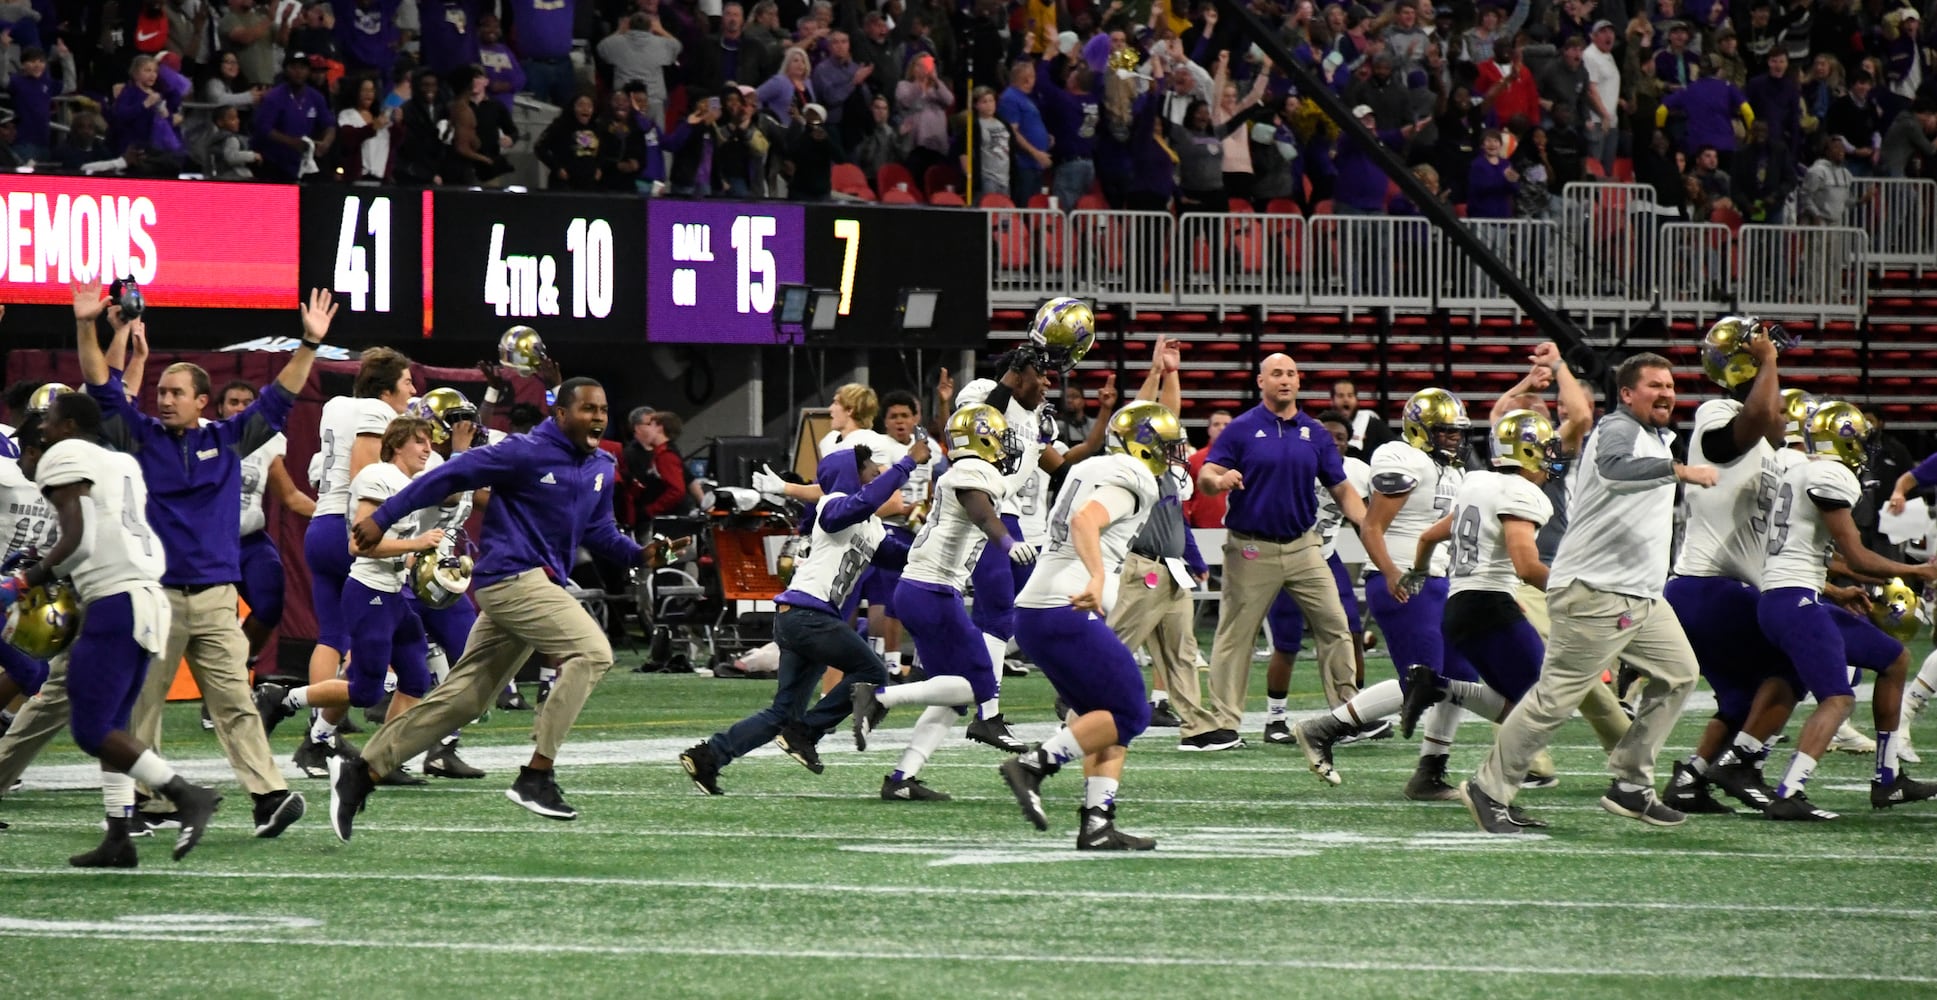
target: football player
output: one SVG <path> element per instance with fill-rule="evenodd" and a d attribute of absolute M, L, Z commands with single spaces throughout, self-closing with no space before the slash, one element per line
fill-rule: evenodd
<path fill-rule="evenodd" d="M 914 536 L 930 498 L 932 482 L 946 464 L 938 449 L 930 449 L 931 457 L 917 464 L 902 487 L 900 508 L 882 518 L 888 535 L 883 542 L 884 550 L 896 552 L 896 559 L 903 565 Z M 861 581 L 862 596 L 868 605 L 868 634 L 881 640 L 884 660 L 891 676 L 902 676 L 901 625 L 893 615 L 892 594 L 900 579 L 900 571 L 878 561 Z M 883 396 L 883 421 L 887 437 L 900 449 L 911 449 L 922 422 L 921 404 L 911 392 L 897 390 Z M 876 453 L 875 461 L 886 468 L 898 463 L 898 455 Z"/>
<path fill-rule="evenodd" d="M 1118 640 L 1104 619 L 1115 607 L 1122 569 L 1129 547 L 1160 498 L 1159 479 L 1187 460 L 1187 442 L 1181 425 L 1170 411 L 1155 401 L 1135 401 L 1108 418 L 1108 453 L 1079 462 L 1067 475 L 1050 518 L 1048 543 L 1036 572 L 1017 599 L 1018 639 L 1070 709 L 1067 725 L 1042 744 L 1000 764 L 999 771 L 1018 800 L 1025 818 L 1039 830 L 1049 829 L 1040 794 L 1041 781 L 1080 757 L 1086 781 L 1076 843 L 1078 850 L 1152 850 L 1156 841 L 1122 832 L 1115 826 L 1116 796 L 1128 744 L 1148 726 L 1150 709 L 1144 698 L 1142 676 L 1131 651 Z"/>
<path fill-rule="evenodd" d="M 27 591 L 68 577 L 83 605 L 82 620 L 71 651 L 71 728 L 78 746 L 102 763 L 103 794 L 107 815 L 105 838 L 94 850 L 69 858 L 74 867 L 136 867 L 138 860 L 131 837 L 136 780 L 169 796 L 180 828 L 172 854 L 177 861 L 186 856 L 203 837 L 222 798 L 214 789 L 188 783 L 151 749 L 129 734 L 130 715 L 154 656 L 165 648 L 172 613 L 160 581 L 166 562 L 162 545 L 146 516 L 147 488 L 137 459 L 101 446 L 102 411 L 93 397 L 70 392 L 56 400 L 35 430 L 45 444 L 33 474 L 59 520 L 59 539 L 37 564 L 0 582 L 0 610 L 21 599 Z"/>
<path fill-rule="evenodd" d="M 901 459 L 884 472 L 866 443 L 838 450 L 821 459 L 816 477 L 823 494 L 815 506 L 809 552 L 797 568 L 786 591 L 776 596 L 775 637 L 781 652 L 774 703 L 679 755 L 679 761 L 697 788 L 707 795 L 723 794 L 717 782 L 721 768 L 770 741 L 777 741 L 783 751 L 817 775 L 823 770 L 816 747 L 819 738 L 853 711 L 849 693 L 856 685 L 873 688 L 889 681 L 885 663 L 847 622 L 860 597 L 859 583 L 879 557 L 888 532 L 876 513 L 905 487 L 910 475 L 932 457 L 926 440 L 914 439 Z M 807 702 L 829 665 L 842 671 L 842 680 L 809 710 Z"/>
<path fill-rule="evenodd" d="M 4 539 L 4 553 L 44 553 L 57 536 L 57 524 L 46 498 L 24 472 L 14 437 L 6 437 L 6 454 L 0 454 L 0 539 Z M 26 654 L 10 643 L 0 642 L 0 734 L 7 732 L 15 717 L 8 707 L 16 696 L 34 696 L 48 678 L 49 664 Z M 58 383 L 48 383 L 35 391 L 25 412 L 27 419 L 43 414 L 54 396 L 71 390 Z"/>
<path fill-rule="evenodd" d="M 864 749 L 880 711 L 899 705 L 925 705 L 898 767 L 884 778 L 881 794 L 885 800 L 946 800 L 948 796 L 927 787 L 917 776 L 958 716 L 996 696 L 996 667 L 961 597 L 985 546 L 1005 558 L 1024 545 L 1009 534 L 997 512 L 1013 472 L 1026 451 L 999 409 L 984 403 L 958 408 L 945 426 L 948 469 L 936 482 L 932 511 L 915 540 L 893 599 L 898 615 L 913 636 L 927 679 L 883 689 L 863 684 L 852 688 L 854 729 L 857 749 Z"/>

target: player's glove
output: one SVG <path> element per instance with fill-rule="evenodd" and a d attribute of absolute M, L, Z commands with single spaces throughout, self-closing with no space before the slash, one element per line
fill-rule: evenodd
<path fill-rule="evenodd" d="M 786 482 L 768 466 L 763 464 L 761 468 L 752 474 L 752 486 L 773 504 L 784 506 L 788 498 L 785 490 Z"/>
<path fill-rule="evenodd" d="M 1399 585 L 1401 589 L 1408 597 L 1415 596 L 1421 592 L 1429 575 L 1427 571 L 1414 568 L 1403 575 Z"/>
<path fill-rule="evenodd" d="M 1038 553 L 1036 546 L 1032 543 L 1025 541 L 1017 541 L 1007 549 L 1007 555 L 1012 562 L 1021 565 L 1033 564 L 1036 560 Z"/>

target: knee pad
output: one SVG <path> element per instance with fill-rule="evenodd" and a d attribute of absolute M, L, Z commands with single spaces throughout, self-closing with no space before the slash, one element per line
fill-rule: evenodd
<path fill-rule="evenodd" d="M 407 696 L 420 699 L 426 695 L 433 684 L 431 673 L 424 662 L 396 668 L 396 691 Z"/>

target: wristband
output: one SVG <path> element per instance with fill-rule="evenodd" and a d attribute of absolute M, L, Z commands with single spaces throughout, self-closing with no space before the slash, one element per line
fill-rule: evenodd
<path fill-rule="evenodd" d="M 322 345 L 322 341 L 318 340 L 313 340 L 306 337 L 300 340 L 300 346 L 307 348 L 314 352 L 319 350 Z"/>
<path fill-rule="evenodd" d="M 500 400 L 500 393 L 496 386 L 488 386 L 483 396 L 483 401 L 490 404 L 497 404 Z"/>

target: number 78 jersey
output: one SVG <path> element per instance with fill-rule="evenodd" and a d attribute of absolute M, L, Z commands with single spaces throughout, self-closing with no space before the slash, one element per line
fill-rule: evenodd
<path fill-rule="evenodd" d="M 1509 518 L 1531 522 L 1536 531 L 1552 517 L 1552 504 L 1539 487 L 1517 473 L 1494 472 L 1465 477 L 1453 504 L 1449 595 L 1475 591 L 1515 594 L 1521 584 L 1507 549 L 1504 519 Z"/>
<path fill-rule="evenodd" d="M 1371 486 L 1375 493 L 1389 496 L 1403 495 L 1403 503 L 1387 529 L 1385 536 L 1389 554 L 1397 570 L 1402 574 L 1411 570 L 1418 538 L 1450 510 L 1463 479 L 1462 470 L 1438 462 L 1425 452 L 1403 441 L 1392 441 L 1374 451 L 1370 464 Z M 1433 576 L 1446 576 L 1450 557 L 1442 546 L 1433 556 L 1430 572 Z"/>
<path fill-rule="evenodd" d="M 67 439 L 52 445 L 40 459 L 35 481 L 43 491 L 83 483 L 90 484 L 89 495 L 81 500 L 91 508 L 93 546 L 70 574 L 82 602 L 158 585 L 166 564 L 161 542 L 152 532 L 144 512 L 148 497 L 140 467 L 132 456 L 81 439 Z"/>

